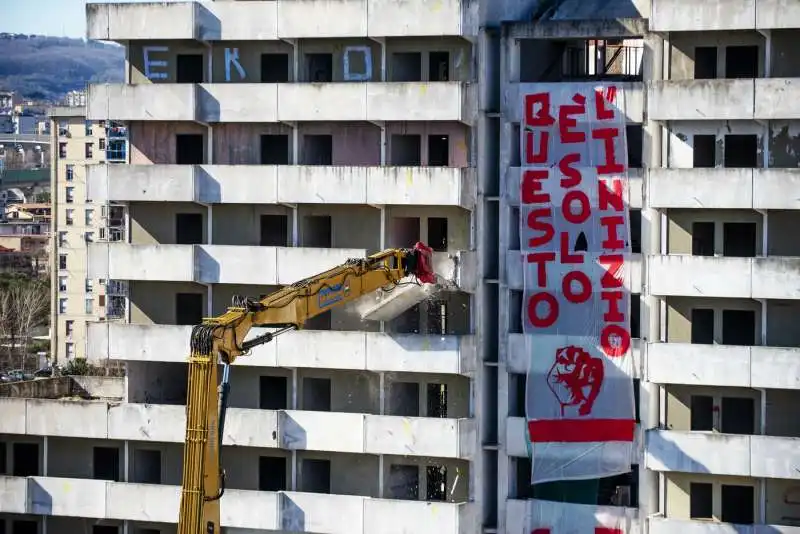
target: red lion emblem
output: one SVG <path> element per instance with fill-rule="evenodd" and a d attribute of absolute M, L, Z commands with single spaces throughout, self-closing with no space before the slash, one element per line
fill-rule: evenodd
<path fill-rule="evenodd" d="M 561 416 L 565 416 L 565 409 L 569 406 L 578 406 L 578 415 L 584 416 L 590 414 L 601 387 L 604 377 L 604 364 L 601 358 L 592 357 L 588 352 L 578 346 L 568 346 L 556 350 L 555 361 L 548 374 L 547 379 L 549 387 L 561 405 Z"/>

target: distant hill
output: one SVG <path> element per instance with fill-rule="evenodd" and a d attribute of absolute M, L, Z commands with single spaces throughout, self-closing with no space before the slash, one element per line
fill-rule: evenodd
<path fill-rule="evenodd" d="M 56 101 L 60 100 L 64 94 L 72 90 L 83 90 L 87 82 L 121 82 L 124 78 L 124 47 L 81 39 L 0 33 L 0 89 L 15 91 L 30 99 Z"/>

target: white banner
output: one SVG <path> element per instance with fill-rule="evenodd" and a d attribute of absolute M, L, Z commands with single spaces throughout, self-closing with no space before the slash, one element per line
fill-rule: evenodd
<path fill-rule="evenodd" d="M 627 163 L 624 94 L 615 84 L 562 83 L 522 85 L 523 121 L 520 138 L 522 155 L 520 233 L 524 278 L 523 325 L 530 362 L 527 380 L 526 403 L 529 437 L 532 444 L 532 482 L 596 478 L 629 472 L 635 424 L 634 394 L 631 375 L 630 294 L 624 283 L 625 266 L 630 254 L 629 220 L 627 205 Z M 552 351 L 540 351 L 538 342 L 543 337 L 566 336 L 566 342 Z"/>
<path fill-rule="evenodd" d="M 612 506 L 600 506 L 533 500 L 520 502 L 524 510 L 515 510 L 509 507 L 509 513 L 520 512 L 519 516 L 508 516 L 506 529 L 509 534 L 640 534 L 640 525 L 637 509 Z"/>

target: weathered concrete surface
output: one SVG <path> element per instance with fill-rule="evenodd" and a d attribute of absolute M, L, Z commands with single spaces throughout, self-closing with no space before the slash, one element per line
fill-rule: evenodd
<path fill-rule="evenodd" d="M 124 395 L 124 378 L 116 378 L 81 376 L 62 376 L 50 378 L 0 384 L 0 397 L 38 399 L 57 399 L 67 397 L 76 397 L 86 399 L 122 399 Z"/>

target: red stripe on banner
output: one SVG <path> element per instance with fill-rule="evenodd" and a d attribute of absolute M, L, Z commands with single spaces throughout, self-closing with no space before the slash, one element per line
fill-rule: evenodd
<path fill-rule="evenodd" d="M 627 442 L 633 442 L 635 430 L 635 420 L 617 419 L 593 419 L 589 420 L 541 420 L 528 422 L 529 437 L 532 442 L 552 442 L 575 443 L 602 442 L 612 441 Z"/>

